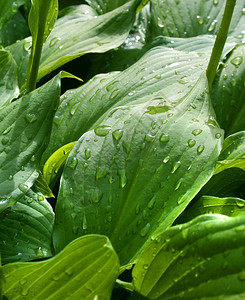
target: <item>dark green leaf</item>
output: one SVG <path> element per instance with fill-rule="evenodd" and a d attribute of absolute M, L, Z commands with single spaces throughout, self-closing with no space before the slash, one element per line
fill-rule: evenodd
<path fill-rule="evenodd" d="M 0 211 L 16 202 L 21 196 L 27 192 L 39 175 L 37 171 L 40 163 L 39 160 L 49 139 L 50 129 L 55 111 L 58 107 L 60 88 L 60 76 L 57 76 L 38 89 L 27 95 L 5 106 L 0 109 L 0 173 Z"/>
<path fill-rule="evenodd" d="M 234 49 L 222 66 L 214 83 L 213 87 L 211 91 L 211 96 L 212 100 L 219 124 L 226 131 L 226 135 L 228 135 L 237 132 L 235 131 L 245 130 L 245 120 L 244 116 L 245 112 L 245 106 L 244 102 L 245 96 L 245 88 L 244 84 L 245 72 L 245 45 L 240 45 Z"/>
<path fill-rule="evenodd" d="M 0 106 L 1 106 L 10 102 L 10 100 L 17 96 L 18 96 L 19 92 L 17 76 L 17 65 L 13 57 L 10 52 L 10 51 L 2 49 L 0 49 Z"/>
<path fill-rule="evenodd" d="M 117 107 L 92 131 L 87 132 L 80 138 L 68 157 L 61 180 L 61 184 L 56 207 L 56 219 L 54 233 L 54 244 L 57 251 L 61 250 L 69 241 L 87 233 L 100 233 L 109 236 L 120 258 L 122 264 L 129 262 L 150 238 L 153 233 L 159 228 L 166 228 L 171 225 L 176 218 L 210 177 L 214 169 L 221 146 L 222 131 L 214 125 L 214 117 L 208 94 L 204 91 L 207 87 L 205 76 L 201 77 L 191 91 L 184 97 L 178 100 L 172 101 L 149 94 L 145 100 L 131 105 Z"/>
<path fill-rule="evenodd" d="M 63 251 L 53 258 L 42 262 L 24 263 L 18 263 L 8 264 L 3 267 L 3 273 L 5 277 L 5 281 L 3 293 L 9 299 L 24 299 L 28 300 L 47 299 L 94 299 L 109 300 L 113 286 L 119 270 L 119 262 L 116 254 L 107 237 L 96 235 L 90 235 L 78 239 L 69 244 Z"/>
<path fill-rule="evenodd" d="M 4 264 L 17 261 L 25 261 L 52 256 L 51 238 L 54 220 L 54 214 L 51 207 L 41 193 L 35 193 L 30 189 L 24 197 L 23 197 L 15 204 L 11 208 L 6 210 L 0 214 L 0 250 L 2 258 L 2 263 Z"/>
<path fill-rule="evenodd" d="M 6 1 L 1 1 L 0 4 L 0 31 L 4 25 L 5 25 L 7 21 L 9 21 L 19 8 L 19 7 L 25 3 L 25 0 L 10 0 Z"/>
<path fill-rule="evenodd" d="M 137 290 L 150 299 L 189 299 L 217 299 L 222 298 L 229 299 L 244 298 L 245 292 L 244 277 L 245 259 L 244 261 L 245 241 L 245 214 L 232 218 L 220 215 L 207 215 L 201 216 L 188 223 L 172 227 L 154 238 L 150 245 L 146 248 L 133 269 L 133 281 Z"/>

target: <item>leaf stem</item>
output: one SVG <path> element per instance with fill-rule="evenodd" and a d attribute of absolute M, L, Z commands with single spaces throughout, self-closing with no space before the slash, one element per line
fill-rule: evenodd
<path fill-rule="evenodd" d="M 215 42 L 210 59 L 207 69 L 206 73 L 208 78 L 209 88 L 211 88 L 216 72 L 220 59 L 223 50 L 227 37 L 229 28 L 233 13 L 236 2 L 236 0 L 227 0 L 226 3 L 225 9 L 221 23 L 219 30 L 217 34 Z"/>

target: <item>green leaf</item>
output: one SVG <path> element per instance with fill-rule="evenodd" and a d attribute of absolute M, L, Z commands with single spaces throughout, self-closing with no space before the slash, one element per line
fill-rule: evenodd
<path fill-rule="evenodd" d="M 59 75 L 35 91 L 5 106 L 0 109 L 0 174 L 0 212 L 17 201 L 21 196 L 27 192 L 39 175 L 37 171 L 40 163 L 39 160 L 49 139 L 50 133 L 50 129 L 55 111 L 58 105 L 60 90 L 60 77 Z"/>
<path fill-rule="evenodd" d="M 226 169 L 231 168 L 240 168 L 244 170 L 245 172 L 245 131 L 242 131 L 229 136 L 225 139 L 223 144 L 221 153 L 219 157 L 219 160 L 216 167 L 215 174 L 216 174 Z"/>
<path fill-rule="evenodd" d="M 117 256 L 110 243 L 107 237 L 96 235 L 89 235 L 78 239 L 69 244 L 63 251 L 53 258 L 42 262 L 24 263 L 18 263 L 8 264 L 3 267 L 3 273 L 5 277 L 5 281 L 3 293 L 9 299 L 23 299 L 23 296 L 26 300 L 33 299 L 94 299 L 109 300 L 113 286 L 119 270 L 119 262 Z"/>
<path fill-rule="evenodd" d="M 245 95 L 245 88 L 244 84 L 245 70 L 245 45 L 240 45 L 233 50 L 230 54 L 228 59 L 224 61 L 224 64 L 222 65 L 211 91 L 211 96 L 212 100 L 219 124 L 226 131 L 226 135 L 228 135 L 237 132 L 235 131 L 245 130 L 245 119 L 244 121 L 245 107 L 244 101 Z"/>
<path fill-rule="evenodd" d="M 19 92 L 17 76 L 17 65 L 13 57 L 10 52 L 10 51 L 2 49 L 0 49 L 0 102 L 0 107 L 1 105 L 9 103 L 11 99 L 18 96 Z"/>
<path fill-rule="evenodd" d="M 237 217 L 231 218 L 220 215 L 207 215 L 201 216 L 188 223 L 172 227 L 156 237 L 146 249 L 137 262 L 133 270 L 133 282 L 137 291 L 151 299 L 213 299 L 223 298 L 234 299 L 237 297 L 243 297 L 245 291 L 244 284 L 244 273 L 245 263 L 244 259 L 245 241 L 245 215 L 243 214 Z"/>
<path fill-rule="evenodd" d="M 78 88 L 64 93 L 61 98 L 61 103 L 55 116 L 49 145 L 42 159 L 43 163 L 58 149 L 64 145 L 79 139 L 82 134 L 98 125 L 108 113 L 111 110 L 116 107 L 150 100 L 156 98 L 174 102 L 188 93 L 193 86 L 208 63 L 208 57 L 205 55 L 199 55 L 196 53 L 188 53 L 181 51 L 170 49 L 161 45 L 155 47 L 149 51 L 136 63 L 126 70 L 119 73 L 101 74 L 94 77 L 89 82 Z"/>
<path fill-rule="evenodd" d="M 189 207 L 183 212 L 177 220 L 177 224 L 179 224 L 187 222 L 202 214 L 220 214 L 232 217 L 239 215 L 245 212 L 245 200 L 238 198 L 232 197 L 222 198 L 211 196 L 203 196 L 197 200 L 193 200 Z"/>
<path fill-rule="evenodd" d="M 54 215 L 53 210 L 41 193 L 35 193 L 30 189 L 25 196 L 24 196 L 15 204 L 11 208 L 6 210 L 0 214 L 0 250 L 2 258 L 2 263 L 4 264 L 17 261 L 25 261 L 52 256 L 52 246 L 51 248 L 52 240 L 51 236 L 53 231 Z"/>
<path fill-rule="evenodd" d="M 54 198 L 54 196 L 51 189 L 50 189 L 48 184 L 46 180 L 45 181 L 45 177 L 41 174 L 39 174 L 39 176 L 37 180 L 35 181 L 35 185 L 34 185 L 37 189 L 39 191 L 46 197 L 49 198 Z"/>
<path fill-rule="evenodd" d="M 136 10 L 138 4 L 140 0 L 131 0 L 125 4 L 105 14 L 99 16 L 95 16 L 93 11 L 91 15 L 91 8 L 88 7 L 87 11 L 86 18 L 74 13 L 66 15 L 57 20 L 53 30 L 45 43 L 42 54 L 38 79 L 42 78 L 42 77 L 66 63 L 74 59 L 87 53 L 98 53 L 105 52 L 111 49 L 118 47 L 126 38 L 135 18 Z"/>
<path fill-rule="evenodd" d="M 9 21 L 16 12 L 20 6 L 24 4 L 25 2 L 25 0 L 10 0 L 6 1 L 1 1 L 0 6 L 0 31 L 4 25 L 5 25 L 7 21 Z"/>
<path fill-rule="evenodd" d="M 43 168 L 43 175 L 48 185 L 52 187 L 53 188 L 58 178 L 61 174 L 63 170 L 64 165 L 69 154 L 73 148 L 75 146 L 76 142 L 72 142 L 60 148 L 52 154 L 46 162 Z"/>
<path fill-rule="evenodd" d="M 178 1 L 174 0 L 151 0 L 151 37 L 153 38 L 160 35 L 175 37 L 191 37 L 206 34 L 210 34 L 215 35 L 219 29 L 225 6 L 225 1 L 213 0 L 197 0 L 196 2 L 185 0 Z M 244 6 L 243 1 L 237 1 L 229 31 L 229 35 L 232 36 L 234 41 L 238 43 L 242 41 L 243 36 L 244 22 L 245 16 L 243 12 Z"/>
<path fill-rule="evenodd" d="M 221 146 L 222 131 L 214 125 L 214 118 L 208 95 L 205 91 L 207 84 L 205 77 L 201 77 L 191 91 L 184 97 L 172 102 L 160 97 L 155 97 L 150 93 L 144 99 L 136 103 L 118 107 L 111 111 L 100 124 L 92 130 L 82 135 L 68 157 L 61 180 L 61 184 L 56 207 L 56 218 L 54 232 L 54 243 L 56 251 L 61 250 L 70 241 L 81 235 L 92 232 L 105 234 L 110 238 L 120 258 L 122 264 L 129 262 L 150 238 L 153 233 L 159 228 L 166 228 L 171 225 L 176 218 L 210 177 L 214 169 Z"/>

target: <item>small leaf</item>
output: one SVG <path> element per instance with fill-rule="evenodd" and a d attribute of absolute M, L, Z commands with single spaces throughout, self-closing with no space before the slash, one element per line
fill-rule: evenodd
<path fill-rule="evenodd" d="M 35 189 L 36 187 L 38 191 L 42 193 L 45 197 L 50 198 L 54 198 L 54 196 L 51 189 L 50 189 L 48 184 L 43 175 L 41 174 L 39 174 L 39 176 L 35 182 L 34 187 L 35 185 Z"/>
<path fill-rule="evenodd" d="M 109 300 L 119 269 L 119 262 L 117 256 L 110 243 L 107 237 L 96 235 L 89 235 L 78 239 L 69 244 L 65 249 L 56 256 L 48 260 L 42 262 L 24 263 L 18 263 L 8 264 L 3 267 L 3 274 L 5 277 L 5 283 L 3 289 L 3 295 L 10 299 L 41 299 L 46 299 L 50 298 L 57 299 L 96 299 Z"/>
<path fill-rule="evenodd" d="M 182 299 L 186 300 L 193 299 L 203 299 L 203 297 L 210 299 L 217 299 L 226 295 L 230 299 L 234 299 L 244 294 L 244 272 L 245 264 L 244 260 L 245 238 L 245 215 L 243 214 L 233 218 L 220 215 L 203 215 L 186 224 L 175 226 L 156 236 L 150 244 L 144 251 L 133 269 L 133 282 L 137 290 L 149 299 Z"/>
<path fill-rule="evenodd" d="M 25 261 L 53 256 L 52 255 L 52 240 L 51 236 L 53 231 L 54 215 L 53 210 L 45 198 L 41 193 L 34 193 L 31 189 L 21 199 L 9 209 L 7 209 L 0 214 L 0 250 L 3 264 L 19 261 Z M 26 188 L 23 184 L 22 189 Z"/>

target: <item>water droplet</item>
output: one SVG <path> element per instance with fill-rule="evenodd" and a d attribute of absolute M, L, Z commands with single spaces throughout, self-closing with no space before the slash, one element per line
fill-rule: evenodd
<path fill-rule="evenodd" d="M 181 204 L 185 201 L 185 197 L 180 197 L 177 202 L 179 206 Z"/>
<path fill-rule="evenodd" d="M 148 142 L 153 142 L 155 138 L 156 137 L 150 134 L 146 134 L 145 137 L 145 141 Z"/>
<path fill-rule="evenodd" d="M 163 160 L 163 163 L 167 163 L 170 159 L 170 156 L 166 156 Z"/>
<path fill-rule="evenodd" d="M 200 154 L 204 151 L 205 147 L 204 145 L 199 145 L 197 149 L 197 153 Z"/>
<path fill-rule="evenodd" d="M 121 92 L 120 91 L 119 89 L 115 89 L 111 94 L 109 98 L 111 100 L 115 98 L 117 96 L 119 96 L 117 95 Z"/>
<path fill-rule="evenodd" d="M 209 27 L 208 30 L 210 32 L 214 30 L 216 26 L 217 22 L 217 20 L 216 20 L 212 21 L 212 22 Z"/>
<path fill-rule="evenodd" d="M 112 132 L 112 134 L 113 138 L 117 141 L 118 141 L 122 138 L 123 134 L 123 130 L 119 129 L 118 129 Z"/>
<path fill-rule="evenodd" d="M 174 163 L 171 173 L 174 174 L 179 168 L 181 164 L 181 162 L 180 161 L 176 161 L 178 162 Z"/>
<path fill-rule="evenodd" d="M 188 82 L 187 78 L 184 77 L 184 78 L 178 80 L 179 83 L 182 84 L 187 84 Z"/>
<path fill-rule="evenodd" d="M 127 178 L 125 172 L 125 170 L 124 169 L 120 169 L 119 171 L 118 169 L 118 173 L 120 182 L 120 187 L 123 188 L 126 186 L 127 182 Z"/>
<path fill-rule="evenodd" d="M 84 214 L 82 225 L 83 230 L 86 230 L 87 228 L 87 224 L 86 215 Z"/>
<path fill-rule="evenodd" d="M 78 159 L 76 157 L 72 157 L 74 158 L 69 159 L 67 163 L 67 167 L 74 169 L 75 169 L 78 163 Z"/>
<path fill-rule="evenodd" d="M 141 237 L 145 237 L 149 232 L 150 228 L 150 224 L 148 223 L 141 229 L 140 234 Z"/>
<path fill-rule="evenodd" d="M 220 0 L 213 0 L 213 4 L 216 5 L 218 5 L 219 1 Z"/>
<path fill-rule="evenodd" d="M 50 48 L 51 47 L 55 45 L 55 44 L 61 40 L 61 38 L 57 37 L 55 37 L 51 39 L 49 43 Z"/>
<path fill-rule="evenodd" d="M 218 139 L 222 136 L 220 133 L 218 133 L 214 136 Z"/>
<path fill-rule="evenodd" d="M 162 142 L 168 142 L 169 140 L 169 135 L 167 134 L 163 134 L 161 135 L 159 140 Z"/>
<path fill-rule="evenodd" d="M 161 74 L 157 74 L 157 76 L 156 74 L 154 78 L 157 79 L 161 79 Z"/>
<path fill-rule="evenodd" d="M 44 196 L 39 194 L 37 197 L 38 201 L 40 201 L 40 202 L 44 200 L 45 199 Z"/>
<path fill-rule="evenodd" d="M 96 203 L 97 203 L 102 199 L 103 195 L 101 191 L 97 188 L 95 188 L 90 192 L 90 196 L 91 202 Z"/>
<path fill-rule="evenodd" d="M 111 129 L 111 127 L 110 126 L 102 125 L 94 129 L 95 134 L 99 136 L 106 136 L 109 132 Z"/>
<path fill-rule="evenodd" d="M 196 136 L 202 133 L 202 129 L 196 129 L 192 131 L 192 134 Z"/>
<path fill-rule="evenodd" d="M 25 116 L 25 118 L 28 123 L 32 123 L 36 121 L 37 120 L 37 116 L 35 114 L 29 113 Z"/>
<path fill-rule="evenodd" d="M 13 175 L 9 175 L 8 181 L 9 180 L 13 180 Z"/>
<path fill-rule="evenodd" d="M 242 11 L 242 15 L 245 15 L 245 8 L 243 8 Z"/>
<path fill-rule="evenodd" d="M 35 159 L 35 155 L 32 155 L 30 159 L 31 162 L 35 162 L 36 158 Z"/>
<path fill-rule="evenodd" d="M 79 103 L 75 103 L 77 104 L 72 105 L 70 109 L 70 114 L 73 115 L 74 115 L 76 110 L 79 105 Z"/>
<path fill-rule="evenodd" d="M 28 190 L 29 189 L 27 185 L 25 184 L 19 184 L 18 186 L 19 190 L 23 192 L 24 193 L 26 193 Z"/>
<path fill-rule="evenodd" d="M 25 285 L 27 283 L 27 279 L 24 278 L 20 280 L 19 283 L 21 285 Z"/>
<path fill-rule="evenodd" d="M 128 96 L 132 96 L 137 92 L 135 90 L 130 92 L 129 91 Z"/>
<path fill-rule="evenodd" d="M 105 177 L 109 172 L 105 167 L 97 167 L 96 170 L 96 178 L 97 180 Z"/>
<path fill-rule="evenodd" d="M 180 187 L 182 183 L 183 179 L 184 178 L 180 178 L 177 182 L 175 188 L 175 190 L 178 190 Z"/>
<path fill-rule="evenodd" d="M 4 130 L 2 134 L 5 135 L 9 133 L 11 131 L 12 127 L 7 128 L 6 130 Z"/>
<path fill-rule="evenodd" d="M 25 297 L 26 296 L 29 294 L 29 289 L 22 289 L 21 291 L 21 295 Z"/>
<path fill-rule="evenodd" d="M 147 265 L 143 265 L 143 269 L 146 270 L 150 267 Z"/>
<path fill-rule="evenodd" d="M 189 147 L 193 147 L 196 143 L 196 141 L 192 139 L 189 139 L 188 141 L 188 145 Z"/>
<path fill-rule="evenodd" d="M 204 18 L 203 17 L 198 15 L 196 18 L 197 21 L 201 26 L 204 22 Z"/>
<path fill-rule="evenodd" d="M 37 258 L 43 258 L 44 257 L 44 253 L 41 247 L 39 247 L 35 249 L 34 250 Z"/>
<path fill-rule="evenodd" d="M 149 209 L 153 209 L 156 202 L 156 197 L 155 196 L 148 202 L 147 206 Z"/>
<path fill-rule="evenodd" d="M 85 162 L 83 165 L 83 167 L 85 170 L 88 166 L 88 163 Z"/>
<path fill-rule="evenodd" d="M 162 106 L 148 106 L 147 109 L 146 113 L 150 114 L 154 114 L 163 113 L 170 110 L 170 107 L 166 105 Z"/>
<path fill-rule="evenodd" d="M 232 64 L 237 67 L 243 62 L 243 57 L 242 56 L 238 56 L 234 58 L 231 60 L 231 62 Z"/>
<path fill-rule="evenodd" d="M 3 145 L 5 145 L 9 142 L 9 138 L 7 137 L 3 137 L 1 141 Z"/>
<path fill-rule="evenodd" d="M 85 159 L 88 160 L 91 156 L 91 150 L 88 148 L 86 148 L 84 152 L 85 154 Z"/>

